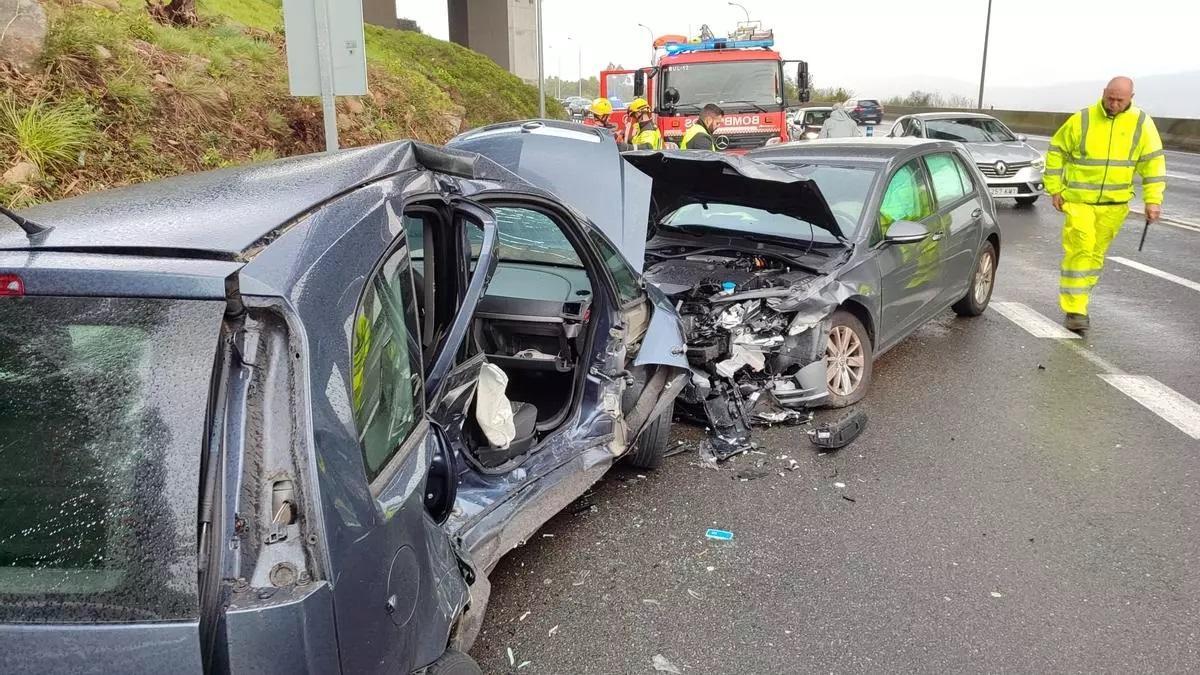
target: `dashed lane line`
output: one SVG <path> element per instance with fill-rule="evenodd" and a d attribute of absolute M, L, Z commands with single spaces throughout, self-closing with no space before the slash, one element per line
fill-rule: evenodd
<path fill-rule="evenodd" d="M 1200 441 L 1200 405 L 1175 391 L 1151 377 L 1125 374 L 1106 374 L 1099 374 L 1100 378 L 1193 438 Z"/>
<path fill-rule="evenodd" d="M 1120 264 L 1172 282 L 1190 289 L 1200 292 L 1200 283 L 1169 273 L 1139 262 L 1122 257 L 1116 256 L 1109 256 L 1109 260 Z"/>
<path fill-rule="evenodd" d="M 1098 376 L 1119 391 L 1194 439 L 1200 440 L 1200 405 L 1153 378 L 1146 376 L 1129 374 L 1079 344 L 1068 340 L 1080 338 L 1077 334 L 1071 333 L 1023 303 L 995 301 L 990 304 L 996 311 L 1035 337 L 1057 339 L 1102 371 Z"/>
<path fill-rule="evenodd" d="M 1079 335 L 1067 330 L 1062 326 L 1050 320 L 1026 305 L 1014 302 L 1002 302 L 992 301 L 991 307 L 1035 337 L 1040 338 L 1069 339 L 1080 339 Z"/>

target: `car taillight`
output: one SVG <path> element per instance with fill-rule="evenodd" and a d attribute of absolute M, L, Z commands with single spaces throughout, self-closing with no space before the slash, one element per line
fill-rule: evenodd
<path fill-rule="evenodd" d="M 0 296 L 15 297 L 23 296 L 25 291 L 23 281 L 20 277 L 14 274 L 0 274 Z"/>

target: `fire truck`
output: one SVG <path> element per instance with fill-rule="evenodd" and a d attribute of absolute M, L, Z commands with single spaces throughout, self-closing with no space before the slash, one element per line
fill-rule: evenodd
<path fill-rule="evenodd" d="M 624 123 L 625 107 L 637 96 L 644 96 L 653 106 L 659 128 L 668 142 L 679 143 L 686 129 L 694 124 L 704 104 L 716 103 L 726 114 L 714 137 L 718 150 L 741 153 L 766 145 L 790 140 L 786 111 L 785 67 L 796 65 L 795 78 L 798 89 L 798 103 L 809 101 L 809 77 L 806 61 L 785 61 L 775 49 L 773 30 L 761 28 L 761 22 L 744 22 L 728 37 L 715 37 L 705 25 L 698 36 L 692 38 L 676 35 L 663 36 L 654 41 L 655 57 L 652 66 L 631 70 L 605 70 L 600 75 L 600 95 L 614 101 L 613 121 L 620 128 Z"/>

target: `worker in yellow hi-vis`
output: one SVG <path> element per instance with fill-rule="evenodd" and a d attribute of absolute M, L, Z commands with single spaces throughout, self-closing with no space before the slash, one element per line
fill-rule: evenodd
<path fill-rule="evenodd" d="M 1060 306 L 1066 315 L 1065 326 L 1076 333 L 1086 331 L 1090 326 L 1088 311 L 1089 294 L 1098 282 L 1104 264 L 1106 251 L 1128 215 L 1135 173 L 1141 176 L 1146 221 L 1155 222 L 1161 217 L 1161 206 L 1166 184 L 1166 164 L 1161 139 L 1153 120 L 1143 111 L 1132 105 L 1134 90 L 1132 79 L 1118 76 L 1109 82 L 1100 101 L 1072 115 L 1052 138 L 1046 157 L 1044 183 L 1055 208 L 1066 214 L 1062 240 L 1064 255 L 1061 267 L 1059 292 Z"/>

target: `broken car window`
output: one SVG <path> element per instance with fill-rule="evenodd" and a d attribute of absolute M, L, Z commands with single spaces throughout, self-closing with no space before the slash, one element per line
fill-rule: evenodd
<path fill-rule="evenodd" d="M 193 619 L 199 615 L 196 550 L 200 471 L 212 372 L 224 302 L 118 298 L 6 297 L 0 329 L 0 543 L 0 623 L 126 623 Z"/>
<path fill-rule="evenodd" d="M 519 262 L 583 268 L 582 262 L 574 248 L 562 232 L 557 223 L 544 213 L 528 208 L 502 206 L 493 208 L 499 231 L 499 240 L 497 248 L 498 259 L 503 262 Z M 477 259 L 483 235 L 479 228 L 468 228 L 468 236 L 471 244 L 472 258 Z"/>
<path fill-rule="evenodd" d="M 373 481 L 398 450 L 423 415 L 423 388 L 421 380 L 421 350 L 409 271 L 409 252 L 406 244 L 390 255 L 382 267 L 369 282 L 361 305 L 355 316 L 352 352 L 352 404 L 368 478 Z"/>

